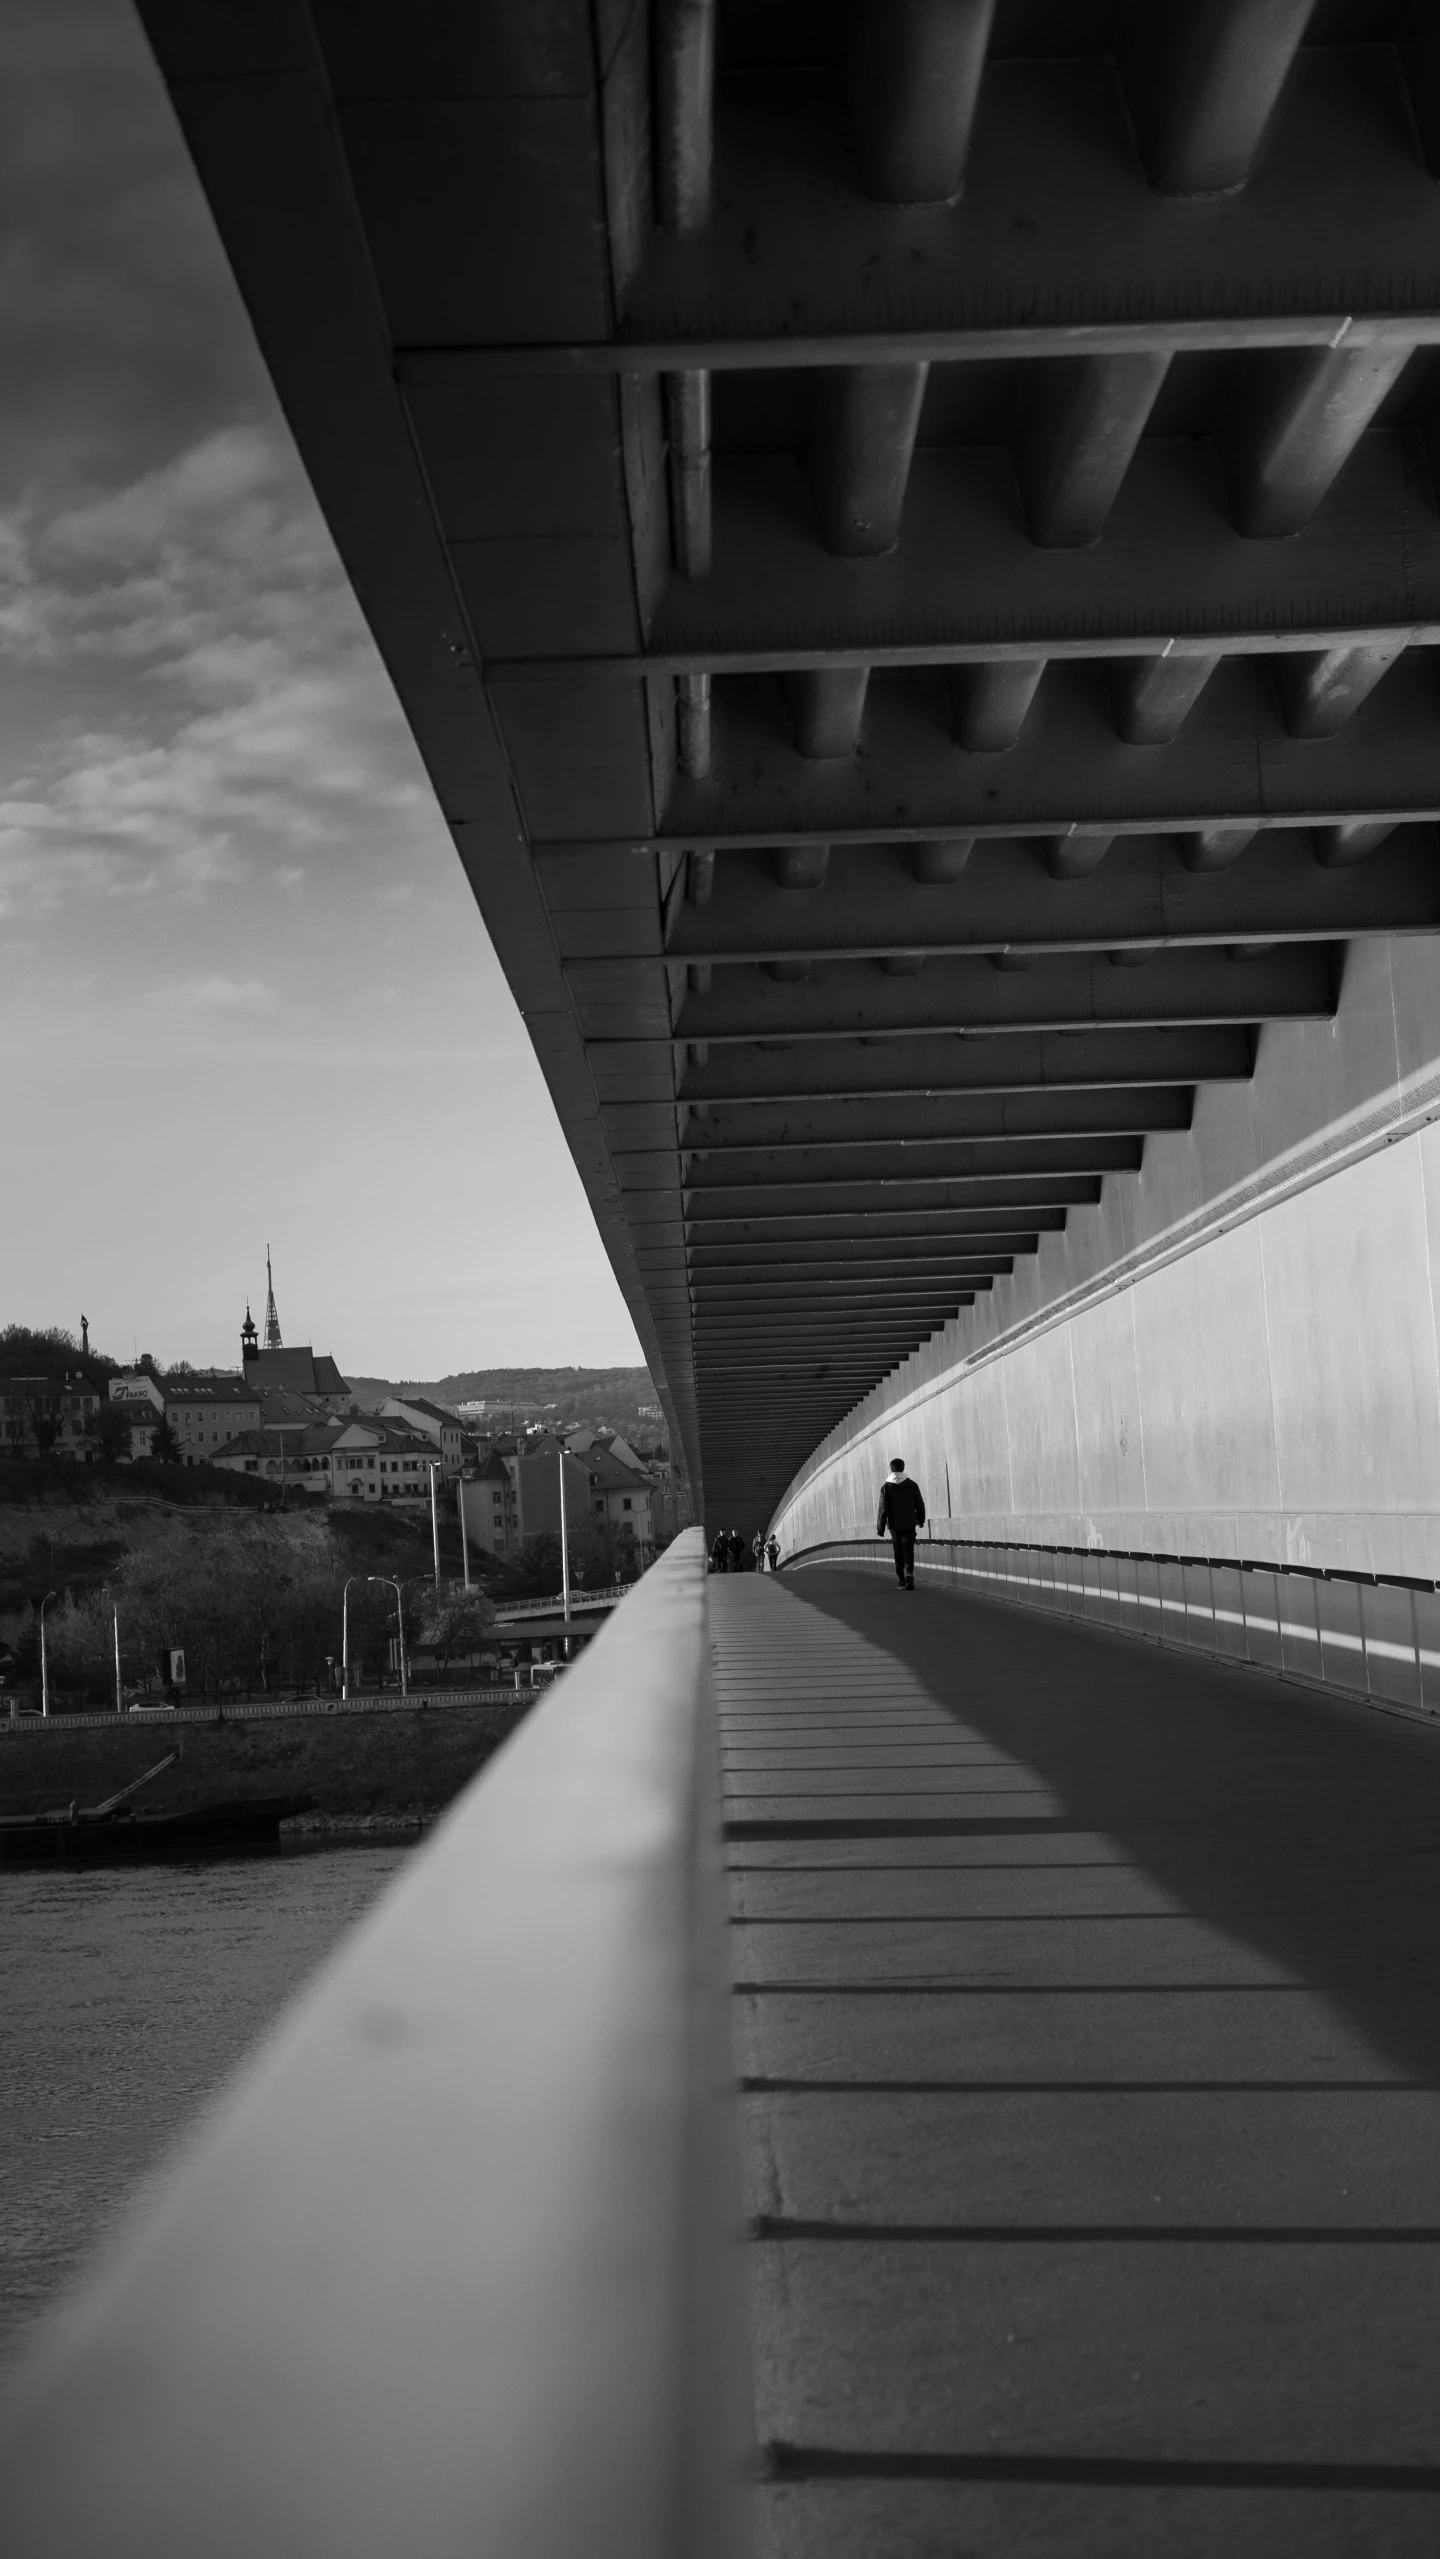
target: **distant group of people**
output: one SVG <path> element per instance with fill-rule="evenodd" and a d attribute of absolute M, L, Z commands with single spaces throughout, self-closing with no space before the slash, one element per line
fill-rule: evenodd
<path fill-rule="evenodd" d="M 897 1583 L 902 1590 L 915 1590 L 915 1549 L 917 1533 L 926 1522 L 926 1508 L 920 1487 L 907 1473 L 903 1458 L 891 1459 L 888 1476 L 881 1486 L 876 1523 L 877 1537 L 890 1537 Z M 721 1529 L 713 1539 L 710 1554 L 711 1569 L 719 1574 L 749 1570 L 778 1572 L 781 1552 L 777 1539 L 758 1530 L 748 1545 L 741 1531 Z"/>
<path fill-rule="evenodd" d="M 740 1572 L 751 1568 L 759 1572 L 769 1568 L 772 1573 L 779 1570 L 781 1548 L 773 1533 L 767 1540 L 763 1532 L 758 1531 L 748 1545 L 742 1533 L 733 1529 L 718 1532 L 712 1543 L 710 1555 L 712 1569 L 717 1573 Z"/>

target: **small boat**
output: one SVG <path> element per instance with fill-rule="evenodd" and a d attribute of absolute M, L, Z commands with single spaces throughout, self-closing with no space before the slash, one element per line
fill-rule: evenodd
<path fill-rule="evenodd" d="M 234 1798 L 170 1811 L 142 1811 L 127 1800 L 149 1784 L 180 1755 L 176 1750 L 100 1805 L 85 1809 L 77 1805 L 34 1815 L 0 1815 L 0 1863 L 109 1863 L 192 1857 L 278 1844 L 281 1822 L 312 1809 L 315 1799 L 308 1795 Z"/>

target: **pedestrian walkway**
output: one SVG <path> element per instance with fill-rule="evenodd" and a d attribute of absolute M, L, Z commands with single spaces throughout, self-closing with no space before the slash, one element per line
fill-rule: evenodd
<path fill-rule="evenodd" d="M 739 2061 L 745 2116 L 766 2559 L 1124 2559 L 1433 2554 L 1440 2548 L 1440 1734 L 1246 1671 L 1231 1672 L 989 1603 L 823 1568 L 708 1583 L 723 1742 Z"/>

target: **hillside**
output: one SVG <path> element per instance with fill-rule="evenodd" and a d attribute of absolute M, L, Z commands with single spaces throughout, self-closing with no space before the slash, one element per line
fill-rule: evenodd
<path fill-rule="evenodd" d="M 385 1395 L 407 1391 L 421 1394 L 447 1405 L 484 1400 L 488 1415 L 509 1425 L 534 1420 L 607 1422 L 627 1432 L 642 1430 L 652 1439 L 659 1428 L 654 1413 L 644 1414 L 640 1408 L 659 1404 L 646 1368 L 536 1368 L 495 1368 L 452 1373 L 440 1379 L 395 1381 L 350 1375 L 348 1381 L 361 1407 L 375 1406 Z"/>

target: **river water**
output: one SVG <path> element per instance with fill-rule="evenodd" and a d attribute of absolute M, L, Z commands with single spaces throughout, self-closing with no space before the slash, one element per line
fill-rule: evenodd
<path fill-rule="evenodd" d="M 45 2309 L 88 2256 L 118 2211 L 197 2118 L 232 2070 L 349 1925 L 368 1907 L 409 1851 L 402 1843 L 286 1848 L 273 1854 L 131 1870 L 0 1870 L 0 2388 Z"/>

